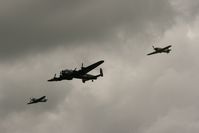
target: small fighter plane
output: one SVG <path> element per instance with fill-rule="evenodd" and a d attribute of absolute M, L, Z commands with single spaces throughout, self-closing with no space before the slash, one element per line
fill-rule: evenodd
<path fill-rule="evenodd" d="M 170 49 L 169 48 L 173 45 L 168 45 L 170 46 L 167 46 L 163 48 L 156 47 L 152 46 L 155 51 L 151 53 L 150 53 L 146 55 L 150 55 L 160 53 L 168 53 L 172 50 Z"/>
<path fill-rule="evenodd" d="M 39 98 L 30 98 L 30 102 L 26 104 L 34 104 L 40 102 L 47 102 L 48 99 L 46 99 L 46 96 L 43 96 Z"/>
<path fill-rule="evenodd" d="M 56 77 L 56 73 L 53 78 L 48 80 L 49 82 L 54 81 L 68 80 L 72 80 L 73 78 L 82 79 L 83 84 L 84 83 L 89 80 L 93 81 L 92 82 L 97 79 L 97 78 L 101 76 L 102 78 L 103 76 L 103 71 L 101 67 L 100 70 L 100 74 L 96 75 L 86 74 L 89 72 L 103 63 L 104 63 L 104 60 L 100 60 L 102 61 L 99 61 L 89 66 L 85 67 L 83 66 L 83 62 L 80 70 L 76 70 L 76 67 L 74 70 L 70 70 L 66 69 L 67 70 L 63 70 L 60 72 L 60 76 L 58 77 Z"/>

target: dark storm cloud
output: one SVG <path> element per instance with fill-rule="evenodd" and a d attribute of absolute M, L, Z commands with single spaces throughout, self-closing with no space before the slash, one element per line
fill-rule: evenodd
<path fill-rule="evenodd" d="M 13 3 L 1 1 L 2 13 L 1 11 L 0 25 L 1 47 L 0 51 L 1 59 L 12 57 L 16 57 L 16 55 L 23 55 L 29 53 L 29 52 L 36 53 L 41 50 L 47 50 L 58 45 L 64 45 L 69 46 L 73 44 L 72 42 L 76 42 L 84 44 L 87 42 L 95 42 L 109 40 L 117 40 L 117 32 L 123 31 L 127 34 L 141 33 L 149 30 L 156 31 L 160 33 L 169 27 L 173 22 L 174 13 L 172 7 L 168 1 L 162 0 L 147 0 L 149 1 L 142 0 L 132 1 L 126 0 L 122 1 L 118 0 L 114 0 L 92 1 L 88 0 L 83 2 L 81 1 L 64 1 L 60 0 L 56 1 L 28 1 L 18 0 Z"/>

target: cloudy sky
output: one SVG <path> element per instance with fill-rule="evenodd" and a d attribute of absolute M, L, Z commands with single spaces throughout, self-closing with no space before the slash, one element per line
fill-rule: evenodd
<path fill-rule="evenodd" d="M 198 72 L 199 64 L 198 54 L 199 48 L 199 0 L 83 0 L 44 0 L 40 1 L 36 0 L 0 0 L 0 7 L 0 119 L 0 131 L 3 133 L 62 133 L 199 133 L 199 91 L 198 84 L 199 76 Z M 104 71 L 104 77 L 94 82 L 87 82 L 84 84 L 79 80 L 56 82 L 47 82 L 53 75 L 63 69 L 70 68 L 68 69 L 80 68 L 82 61 L 86 66 L 100 60 L 105 60 L 105 63 L 101 65 Z M 170 54 L 162 54 L 150 56 L 145 55 L 152 51 L 152 45 L 162 47 L 172 44 L 172 50 Z M 49 98 L 48 102 L 29 106 L 26 105 L 30 97 L 39 97 L 45 95 Z M 90 73 L 95 74 L 99 74 L 99 68 L 97 68 Z"/>

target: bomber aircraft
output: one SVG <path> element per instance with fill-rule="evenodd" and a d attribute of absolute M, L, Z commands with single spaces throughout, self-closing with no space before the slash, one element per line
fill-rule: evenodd
<path fill-rule="evenodd" d="M 47 102 L 48 99 L 46 99 L 46 96 L 43 96 L 39 98 L 30 98 L 30 102 L 26 104 L 34 104 L 40 102 Z"/>
<path fill-rule="evenodd" d="M 146 55 L 150 55 L 160 53 L 168 53 L 172 50 L 169 48 L 173 45 L 168 45 L 170 46 L 167 46 L 163 48 L 156 47 L 152 46 L 155 51 L 151 53 L 150 53 Z"/>
<path fill-rule="evenodd" d="M 66 69 L 67 70 L 63 70 L 60 72 L 60 76 L 58 77 L 56 77 L 56 73 L 53 78 L 48 80 L 49 82 L 54 81 L 68 80 L 72 80 L 74 78 L 81 79 L 83 83 L 84 83 L 89 80 L 93 81 L 92 82 L 97 79 L 97 78 L 101 76 L 102 78 L 103 76 L 103 71 L 101 67 L 100 70 L 100 74 L 96 75 L 86 74 L 89 72 L 103 63 L 104 63 L 104 60 L 100 60 L 102 61 L 99 61 L 89 66 L 85 67 L 83 66 L 83 62 L 80 70 L 76 70 L 76 67 L 74 70 L 70 70 Z"/>

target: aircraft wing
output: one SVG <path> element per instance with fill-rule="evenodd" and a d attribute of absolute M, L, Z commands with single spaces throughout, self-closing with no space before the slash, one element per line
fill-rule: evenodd
<path fill-rule="evenodd" d="M 163 51 L 170 48 L 172 45 L 168 45 L 170 46 L 167 46 L 161 49 L 161 51 Z"/>
<path fill-rule="evenodd" d="M 155 51 L 153 52 L 152 52 L 146 55 L 158 54 L 157 53 L 159 52 Z"/>
<path fill-rule="evenodd" d="M 103 63 L 104 63 L 104 60 L 100 60 L 102 61 L 99 61 L 87 67 L 85 67 L 77 71 L 77 73 L 82 74 L 80 75 L 84 75 L 88 73 L 89 72 Z"/>
<path fill-rule="evenodd" d="M 37 101 L 43 101 L 41 100 L 45 99 L 46 96 L 42 96 L 42 97 L 36 100 Z"/>
<path fill-rule="evenodd" d="M 26 104 L 33 104 L 41 101 L 46 98 L 46 96 L 42 96 L 42 97 L 37 99 L 33 101 L 31 101 L 28 103 Z"/>

